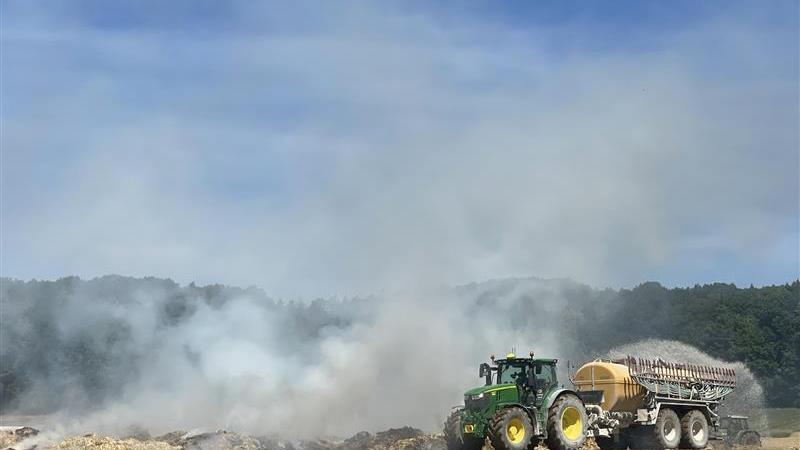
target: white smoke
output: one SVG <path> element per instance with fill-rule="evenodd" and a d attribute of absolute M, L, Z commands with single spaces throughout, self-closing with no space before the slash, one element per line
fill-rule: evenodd
<path fill-rule="evenodd" d="M 289 304 L 275 303 L 258 291 L 232 290 L 229 297 L 209 294 L 209 288 L 181 288 L 167 282 L 113 277 L 90 281 L 66 280 L 61 289 L 14 281 L 8 289 L 14 300 L 8 303 L 3 338 L 32 353 L 33 383 L 22 397 L 20 408 L 46 404 L 49 396 L 59 399 L 58 425 L 72 432 L 105 432 L 123 435 L 133 425 L 157 434 L 178 429 L 226 429 L 260 435 L 275 434 L 288 438 L 349 435 L 365 429 L 375 431 L 405 424 L 436 432 L 450 407 L 461 403 L 464 389 L 479 384 L 476 367 L 491 355 L 512 349 L 561 359 L 559 376 L 566 385 L 565 360 L 582 361 L 595 358 L 578 345 L 581 322 L 603 327 L 614 325 L 594 313 L 601 307 L 614 317 L 614 303 L 598 304 L 588 287 L 566 280 L 513 279 L 493 281 L 456 288 L 430 287 L 393 293 L 370 299 Z M 764 405 L 761 387 L 743 364 L 718 361 L 688 345 L 670 341 L 649 340 L 612 349 L 607 356 L 616 357 L 627 355 L 735 368 L 740 386 L 726 402 L 730 413 L 754 415 Z M 48 355 L 41 347 L 54 342 L 67 343 Z M 14 361 L 14 348 L 4 349 L 3 361 Z M 592 340 L 610 339 L 601 334 Z M 604 348 L 598 340 L 593 348 Z M 63 358 L 79 358 L 73 363 Z"/>
<path fill-rule="evenodd" d="M 390 294 L 358 304 L 359 313 L 337 311 L 351 320 L 343 326 L 302 325 L 311 313 L 301 308 L 299 317 L 261 297 L 243 294 L 218 305 L 200 298 L 187 298 L 182 316 L 165 316 L 165 306 L 176 304 L 171 293 L 150 289 L 135 293 L 133 302 L 106 297 L 84 286 L 62 300 L 34 307 L 15 300 L 18 310 L 11 310 L 25 324 L 32 315 L 56 316 L 58 340 L 80 342 L 81 348 L 99 356 L 75 366 L 64 366 L 55 361 L 40 361 L 48 367 L 23 398 L 23 405 L 41 403 L 49 395 L 60 395 L 65 389 L 74 393 L 63 398 L 60 421 L 70 430 L 121 433 L 134 424 L 156 433 L 189 428 L 224 428 L 256 434 L 278 433 L 290 437 L 348 435 L 364 429 L 375 430 L 406 424 L 435 432 L 450 407 L 461 402 L 464 389 L 479 383 L 476 367 L 493 353 L 502 353 L 515 346 L 519 352 L 556 356 L 568 349 L 559 346 L 559 318 L 565 302 L 551 281 L 521 280 L 505 290 L 492 283 L 456 290 L 436 287 Z M 38 339 L 34 330 L 24 327 L 25 339 Z M 106 387 L 98 391 L 90 389 L 96 384 Z M 103 282 L 120 283 L 113 276 Z M 332 300 L 329 307 L 337 308 L 340 303 Z M 102 284 L 80 282 L 81 286 Z M 13 334 L 15 326 L 3 331 Z"/>

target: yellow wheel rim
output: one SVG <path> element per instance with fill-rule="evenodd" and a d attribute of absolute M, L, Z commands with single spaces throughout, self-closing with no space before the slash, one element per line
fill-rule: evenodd
<path fill-rule="evenodd" d="M 572 441 L 578 440 L 583 432 L 580 412 L 574 407 L 568 406 L 562 411 L 561 420 L 561 426 L 564 436 L 568 439 Z"/>
<path fill-rule="evenodd" d="M 523 441 L 526 431 L 523 423 L 520 419 L 516 418 L 512 418 L 509 422 L 506 429 L 507 437 L 510 442 L 514 444 L 518 444 Z"/>

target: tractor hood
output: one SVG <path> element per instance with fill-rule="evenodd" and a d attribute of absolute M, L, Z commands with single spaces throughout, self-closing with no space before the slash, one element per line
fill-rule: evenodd
<path fill-rule="evenodd" d="M 512 383 L 507 384 L 493 385 L 485 386 L 481 386 L 475 387 L 470 389 L 465 392 L 465 396 L 472 396 L 493 391 L 503 390 L 511 388 L 516 388 L 516 385 Z"/>

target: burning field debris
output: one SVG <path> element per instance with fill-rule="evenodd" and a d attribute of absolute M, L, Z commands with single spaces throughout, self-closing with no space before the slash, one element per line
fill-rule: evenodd
<path fill-rule="evenodd" d="M 321 439 L 290 441 L 268 436 L 251 436 L 223 430 L 209 432 L 189 431 L 175 431 L 151 438 L 146 432 L 137 432 L 135 436 L 114 437 L 88 434 L 63 438 L 49 438 L 32 427 L 21 427 L 14 429 L 7 429 L 0 431 L 0 447 L 4 450 L 30 450 L 35 449 L 58 450 L 76 450 L 83 449 L 106 450 L 275 450 L 443 450 L 447 447 L 441 435 L 427 434 L 418 429 L 407 427 L 391 429 L 373 434 L 365 431 L 358 433 L 347 439 Z"/>

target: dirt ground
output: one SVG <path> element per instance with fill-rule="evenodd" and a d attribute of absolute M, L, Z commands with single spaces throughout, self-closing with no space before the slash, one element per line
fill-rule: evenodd
<path fill-rule="evenodd" d="M 445 450 L 446 446 L 441 436 L 424 434 L 415 430 L 405 433 L 392 430 L 374 435 L 367 433 L 360 433 L 342 442 L 320 441 L 311 441 L 293 445 L 289 443 L 250 437 L 222 431 L 192 435 L 181 432 L 176 432 L 155 438 L 142 440 L 131 438 L 122 439 L 113 437 L 96 435 L 72 436 L 56 442 L 48 442 L 46 438 L 38 438 L 32 428 L 12 430 L 0 428 L 0 449 L 27 450 L 39 449 L 48 450 L 250 450 Z M 764 438 L 762 450 L 800 450 L 800 432 L 797 432 L 786 438 Z M 585 447 L 586 450 L 598 449 L 590 440 Z M 755 450 L 755 447 L 738 447 L 733 450 Z M 536 449 L 545 449 L 540 446 Z"/>
<path fill-rule="evenodd" d="M 371 450 L 447 450 L 442 435 L 427 434 L 415 429 L 406 427 L 375 433 L 362 432 L 343 440 L 313 440 L 298 442 L 287 442 L 274 438 L 246 436 L 222 430 L 202 433 L 190 433 L 178 431 L 155 437 L 146 436 L 128 437 L 123 438 L 90 434 L 78 436 L 63 437 L 38 431 L 48 429 L 52 425 L 46 416 L 1 416 L 0 421 L 0 449 L 29 450 L 182 450 Z M 761 450 L 800 450 L 800 430 L 786 437 L 763 437 Z M 598 447 L 589 439 L 584 450 L 594 450 Z M 733 450 L 755 450 L 755 447 L 738 447 Z M 536 449 L 546 449 L 541 445 Z"/>
<path fill-rule="evenodd" d="M 800 450 L 800 432 L 794 432 L 788 437 L 782 438 L 768 437 L 762 438 L 762 450 L 786 450 L 784 449 L 793 450 Z"/>
<path fill-rule="evenodd" d="M 376 433 L 361 432 L 345 440 L 312 440 L 296 442 L 283 441 L 273 438 L 247 436 L 221 430 L 213 432 L 193 433 L 178 431 L 156 437 L 140 438 L 121 438 L 91 434 L 61 438 L 55 438 L 30 427 L 16 428 L 6 427 L 0 430 L 0 448 L 19 450 L 211 450 L 445 450 L 446 446 L 441 435 L 426 434 L 419 430 L 408 427 L 388 430 Z"/>

